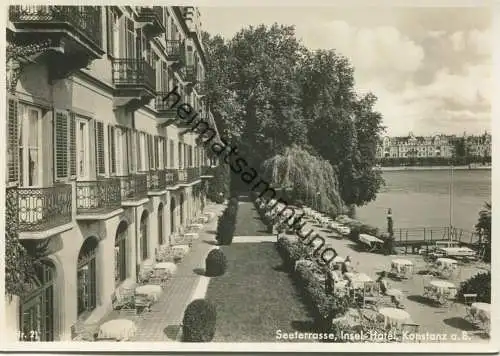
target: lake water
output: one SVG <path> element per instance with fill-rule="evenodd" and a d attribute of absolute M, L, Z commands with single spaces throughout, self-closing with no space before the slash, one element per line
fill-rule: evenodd
<path fill-rule="evenodd" d="M 450 170 L 428 170 L 424 171 L 387 171 L 382 173 L 387 185 L 377 194 L 377 200 L 357 209 L 357 218 L 364 222 L 381 228 L 386 229 L 386 214 L 388 208 L 392 208 L 394 228 L 417 227 L 442 227 L 449 226 L 450 218 Z M 477 221 L 479 212 L 485 201 L 491 201 L 491 170 L 454 170 L 453 177 L 452 225 L 470 231 Z"/>

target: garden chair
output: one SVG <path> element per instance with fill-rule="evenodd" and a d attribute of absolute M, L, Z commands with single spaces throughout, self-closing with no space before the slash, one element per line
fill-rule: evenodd
<path fill-rule="evenodd" d="M 112 296 L 112 306 L 114 310 L 122 310 L 135 311 L 135 286 L 132 288 L 124 288 L 120 287 L 116 289 Z"/>
<path fill-rule="evenodd" d="M 168 274 L 164 271 L 159 269 L 155 269 L 150 279 L 149 283 L 157 285 L 159 285 L 163 288 L 167 287 L 166 286 L 166 283 L 168 279 Z"/>
<path fill-rule="evenodd" d="M 466 315 L 465 319 L 473 323 L 475 322 L 475 315 L 472 313 L 471 308 L 472 304 L 477 301 L 477 294 L 473 293 L 469 293 L 469 294 L 463 294 L 466 313 Z"/>
<path fill-rule="evenodd" d="M 364 283 L 363 290 L 363 308 L 368 304 L 369 304 L 376 309 L 383 296 L 381 295 L 380 291 L 380 287 L 378 283 L 374 281 L 370 282 L 368 282 Z"/>

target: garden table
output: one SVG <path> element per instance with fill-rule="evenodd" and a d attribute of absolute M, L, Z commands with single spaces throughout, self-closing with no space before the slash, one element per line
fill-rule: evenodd
<path fill-rule="evenodd" d="M 155 302 L 157 302 L 162 292 L 162 289 L 160 285 L 157 285 L 149 284 L 147 285 L 140 286 L 135 289 L 136 296 L 137 295 L 143 295 L 151 299 Z"/>
<path fill-rule="evenodd" d="M 438 258 L 436 261 L 436 265 L 441 267 L 442 268 L 454 268 L 458 267 L 458 261 L 448 258 Z"/>
<path fill-rule="evenodd" d="M 190 229 L 196 231 L 201 230 L 203 228 L 203 224 L 194 223 L 189 226 Z"/>
<path fill-rule="evenodd" d="M 411 318 L 410 314 L 404 310 L 397 308 L 393 308 L 387 307 L 389 308 L 381 308 L 379 311 L 380 314 L 384 316 L 384 325 L 398 326 L 402 326 L 402 324 L 409 322 Z"/>
<path fill-rule="evenodd" d="M 443 248 L 439 249 L 444 252 L 446 256 L 455 257 L 471 257 L 476 255 L 475 251 L 467 247 L 447 247 Z"/>
<path fill-rule="evenodd" d="M 201 216 L 198 220 L 200 221 L 200 223 L 204 224 L 208 223 L 210 219 L 209 217 L 204 215 L 205 216 Z"/>
<path fill-rule="evenodd" d="M 155 262 L 153 259 L 147 259 L 141 263 L 141 270 L 147 271 L 152 270 L 153 270 Z"/>
<path fill-rule="evenodd" d="M 171 262 L 159 262 L 161 263 L 157 263 L 154 268 L 158 270 L 163 270 L 168 273 L 168 274 L 173 275 L 176 273 L 177 269 L 177 267 L 175 263 Z"/>
<path fill-rule="evenodd" d="M 126 319 L 115 319 L 107 322 L 103 324 L 99 327 L 98 339 L 114 339 L 118 341 L 125 341 L 129 340 L 134 337 L 137 331 L 137 327 L 133 321 Z"/>
<path fill-rule="evenodd" d="M 345 261 L 345 257 L 339 256 L 337 255 L 332 261 L 332 263 L 336 264 L 340 264 L 344 262 Z"/>
<path fill-rule="evenodd" d="M 412 274 L 413 270 L 413 264 L 411 261 L 403 259 L 393 259 L 391 263 L 391 272 L 395 274 L 397 276 L 401 278 L 408 278 L 408 276 Z"/>
<path fill-rule="evenodd" d="M 197 240 L 199 238 L 199 234 L 195 232 L 187 232 L 189 233 L 185 233 L 184 236 L 190 238 L 194 240 Z"/>
<path fill-rule="evenodd" d="M 344 275 L 351 283 L 352 288 L 355 289 L 359 289 L 363 288 L 364 284 L 364 283 L 373 281 L 369 276 L 364 273 L 357 273 L 348 272 L 344 273 Z"/>
<path fill-rule="evenodd" d="M 175 256 L 181 255 L 181 257 L 182 257 L 189 252 L 190 248 L 188 245 L 174 245 L 176 246 L 172 246 L 172 250 Z"/>
<path fill-rule="evenodd" d="M 446 303 L 448 299 L 453 298 L 456 294 L 456 286 L 452 283 L 447 281 L 439 280 L 434 280 L 430 282 L 430 286 L 433 288 L 433 296 L 439 303 L 444 304 Z"/>

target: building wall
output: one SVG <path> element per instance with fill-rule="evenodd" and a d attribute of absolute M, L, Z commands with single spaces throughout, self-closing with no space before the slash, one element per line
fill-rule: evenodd
<path fill-rule="evenodd" d="M 175 233 L 201 215 L 201 198 L 194 198 L 192 185 L 201 184 L 201 181 L 179 188 L 167 190 L 161 193 L 150 195 L 134 206 L 124 205 L 110 216 L 97 220 L 82 220 L 77 214 L 76 180 L 70 177 L 62 182 L 72 186 L 72 216 L 68 230 L 48 237 L 55 245 L 49 257 L 56 267 L 56 278 L 54 292 L 54 331 L 56 340 L 71 340 L 71 328 L 78 319 L 77 300 L 77 263 L 79 254 L 85 241 L 90 238 L 97 238 L 96 273 L 97 306 L 88 317 L 87 322 L 97 321 L 111 310 L 111 298 L 115 288 L 115 239 L 118 226 L 124 221 L 128 224 L 126 241 L 127 280 L 136 280 L 138 264 L 142 263 L 140 221 L 143 213 L 147 212 L 148 257 L 153 259 L 158 248 L 158 206 L 163 205 L 163 230 L 164 242 L 168 243 L 172 227 L 170 215 L 171 199 L 175 199 L 174 221 Z M 38 156 L 41 160 L 39 168 L 41 178 L 38 187 L 51 187 L 56 183 L 55 170 L 54 113 L 58 110 L 66 110 L 89 119 L 89 130 L 87 158 L 89 169 L 85 180 L 94 181 L 99 177 L 96 172 L 97 162 L 95 149 L 98 144 L 92 124 L 94 119 L 104 124 L 104 149 L 105 177 L 112 176 L 110 155 L 111 143 L 107 133 L 108 126 L 121 126 L 164 138 L 167 146 L 168 163 L 166 168 L 160 163 L 160 169 L 187 167 L 187 157 L 182 156 L 184 164 L 180 165 L 178 146 L 179 141 L 193 147 L 192 167 L 196 164 L 194 151 L 196 135 L 192 133 L 179 134 L 186 130 L 173 125 L 162 128 L 158 127 L 158 119 L 155 112 L 154 99 L 134 112 L 115 106 L 115 95 L 112 83 L 112 63 L 107 53 L 100 58 L 92 61 L 87 69 L 82 69 L 67 78 L 50 83 L 47 64 L 27 63 L 18 82 L 15 95 L 19 102 L 32 104 L 42 110 L 40 151 Z M 186 40 L 186 45 L 192 42 L 186 31 L 189 27 L 173 7 L 166 7 L 170 13 L 166 33 L 168 38 L 173 38 L 173 23 L 177 26 L 178 38 Z M 19 301 L 13 299 L 7 306 L 10 323 L 17 326 L 15 336 L 13 331 L 8 338 L 16 340 L 19 327 Z M 123 162 L 115 175 L 125 175 L 138 171 L 125 166 L 125 156 L 117 155 L 116 159 Z M 102 11 L 103 49 L 107 48 L 106 11 Z M 188 99 L 192 106 L 204 106 L 193 92 Z M 165 56 L 158 45 L 151 41 L 152 50 L 161 58 Z M 161 35 L 157 41 L 165 47 L 165 36 Z M 126 17 L 130 11 L 125 7 L 121 7 Z M 170 142 L 173 142 L 173 162 L 170 154 L 171 148 Z M 200 60 L 197 64 L 204 70 L 205 64 Z M 184 195 L 184 205 L 180 206 L 180 196 Z M 182 227 L 180 222 L 181 210 L 184 217 Z M 203 47 L 193 45 L 195 52 Z M 174 76 L 179 81 L 179 75 L 175 71 Z M 209 165 L 205 159 L 200 165 Z M 169 77 L 169 82 L 173 83 L 173 77 Z"/>

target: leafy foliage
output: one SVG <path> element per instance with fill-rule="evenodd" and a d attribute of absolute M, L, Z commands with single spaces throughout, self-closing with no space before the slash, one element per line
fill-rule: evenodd
<path fill-rule="evenodd" d="M 208 80 L 209 98 L 217 123 L 250 166 L 258 168 L 265 160 L 267 169 L 275 170 L 273 183 L 280 185 L 297 181 L 303 184 L 296 186 L 292 195 L 308 204 L 312 203 L 311 191 L 320 182 L 329 181 L 323 188 L 318 204 L 326 211 L 337 214 L 342 208 L 343 203 L 362 205 L 374 199 L 383 181 L 379 172 L 372 169 L 375 164 L 376 145 L 383 130 L 380 114 L 373 109 L 377 98 L 372 94 L 357 96 L 354 86 L 354 70 L 346 58 L 332 51 L 309 51 L 296 39 L 294 27 L 275 24 L 270 26 L 261 25 L 242 29 L 232 39 L 226 40 L 218 36 L 212 38 L 207 34 L 203 35 L 204 43 L 209 53 Z M 289 165 L 291 173 L 287 169 L 286 158 L 294 155 L 300 161 Z M 304 177 L 308 177 L 312 181 L 304 183 Z M 304 168 L 298 176 L 297 167 Z"/>
<path fill-rule="evenodd" d="M 485 261 L 491 261 L 491 226 L 492 228 L 491 222 L 492 206 L 491 202 L 485 202 L 484 206 L 479 213 L 478 221 L 475 226 L 476 231 L 480 236 L 482 240 L 486 243 L 486 250 Z"/>
<path fill-rule="evenodd" d="M 463 298 L 463 294 L 477 294 L 477 302 L 491 303 L 491 271 L 480 273 L 473 276 L 467 280 L 461 283 L 458 293 L 459 298 Z"/>
<path fill-rule="evenodd" d="M 198 299 L 191 302 L 187 307 L 184 313 L 182 326 L 183 330 L 183 342 L 211 342 L 215 334 L 217 317 L 216 308 L 214 304 L 204 299 Z"/>
<path fill-rule="evenodd" d="M 207 186 L 207 198 L 214 202 L 219 204 L 223 203 L 225 199 L 229 198 L 229 166 L 222 164 L 218 165 L 218 166 L 211 168 L 211 173 L 215 177 L 211 179 Z"/>

